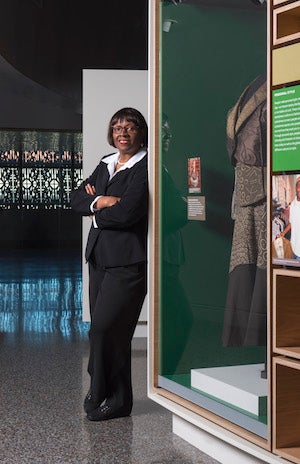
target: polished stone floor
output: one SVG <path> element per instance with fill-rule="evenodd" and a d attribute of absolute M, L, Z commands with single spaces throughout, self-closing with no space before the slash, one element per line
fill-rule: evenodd
<path fill-rule="evenodd" d="M 64 255 L 58 251 L 1 251 L 0 253 L 0 367 L 1 371 L 0 392 L 0 464 L 7 464 L 130 464 L 216 464 L 216 462 L 172 433 L 170 413 L 146 397 L 146 355 L 144 339 L 136 339 L 133 344 L 133 371 L 134 405 L 132 416 L 100 423 L 88 422 L 81 406 L 89 383 L 86 369 L 88 350 L 88 324 L 81 321 L 81 272 L 80 255 L 71 251 Z"/>

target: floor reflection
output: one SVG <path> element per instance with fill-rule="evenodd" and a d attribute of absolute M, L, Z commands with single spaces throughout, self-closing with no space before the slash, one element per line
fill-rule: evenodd
<path fill-rule="evenodd" d="M 82 286 L 80 253 L 72 251 L 62 251 L 19 250 L 13 251 L 0 251 L 0 332 L 7 333 L 13 333 L 17 332 L 47 334 L 53 333 L 60 334 L 64 339 L 72 338 L 76 335 L 80 337 L 87 334 L 89 324 L 82 322 L 82 305 L 81 300 Z"/>
<path fill-rule="evenodd" d="M 0 464 L 76 464 L 80 463 L 99 464 L 168 464 L 218 464 L 179 438 L 179 445 L 174 440 L 171 424 L 172 414 L 147 398 L 147 385 L 146 340 L 134 340 L 132 361 L 134 404 L 132 416 L 99 423 L 87 421 L 82 405 L 90 382 L 87 370 L 89 347 L 87 332 L 89 324 L 81 322 L 81 260 L 80 253 L 61 251 L 46 252 L 21 250 L 17 252 L 0 251 L 0 361 L 1 371 L 0 394 Z"/>

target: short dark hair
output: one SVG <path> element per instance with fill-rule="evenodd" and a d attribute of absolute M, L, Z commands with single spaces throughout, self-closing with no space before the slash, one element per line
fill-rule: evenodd
<path fill-rule="evenodd" d="M 113 127 L 118 121 L 122 121 L 126 120 L 132 122 L 143 132 L 143 136 L 142 143 L 145 148 L 148 146 L 148 127 L 145 119 L 143 115 L 137 110 L 133 108 L 127 107 L 121 109 L 114 114 L 111 119 L 109 123 L 108 130 L 108 137 L 107 135 L 108 142 L 111 146 L 115 146 L 113 139 Z"/>

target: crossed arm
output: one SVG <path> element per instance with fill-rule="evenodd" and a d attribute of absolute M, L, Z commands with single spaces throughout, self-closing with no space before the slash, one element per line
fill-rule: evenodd
<path fill-rule="evenodd" d="M 129 183 L 123 193 L 122 197 L 97 194 L 95 186 L 97 171 L 85 182 L 76 190 L 71 193 L 71 204 L 73 209 L 84 216 L 92 216 L 95 227 L 104 228 L 113 228 L 120 229 L 130 227 L 139 221 L 143 216 L 147 215 L 148 205 L 148 194 L 147 171 L 143 165 L 142 169 L 136 170 L 131 178 Z"/>
<path fill-rule="evenodd" d="M 104 208 L 112 206 L 118 202 L 119 202 L 121 198 L 120 197 L 110 196 L 105 196 L 103 195 L 98 198 L 94 205 L 94 209 L 98 210 Z M 89 184 L 85 184 L 85 190 L 87 194 L 92 195 L 96 195 L 96 191 L 95 187 Z"/>

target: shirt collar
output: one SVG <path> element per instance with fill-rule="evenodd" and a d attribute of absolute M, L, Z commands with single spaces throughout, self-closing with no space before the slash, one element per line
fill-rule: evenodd
<path fill-rule="evenodd" d="M 118 171 L 115 171 L 115 167 L 117 162 L 120 155 L 119 150 L 118 152 L 104 158 L 104 159 L 101 160 L 106 163 L 110 175 L 110 179 L 118 172 L 132 167 L 138 162 L 146 156 L 147 152 L 147 151 L 143 149 L 138 152 L 134 155 L 123 165 L 121 167 Z"/>

